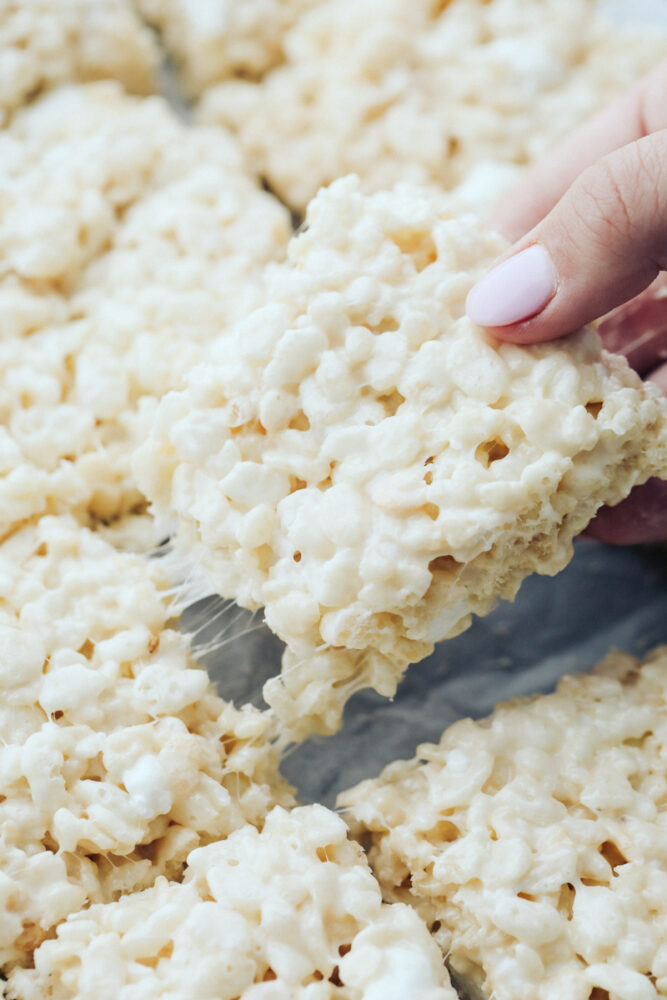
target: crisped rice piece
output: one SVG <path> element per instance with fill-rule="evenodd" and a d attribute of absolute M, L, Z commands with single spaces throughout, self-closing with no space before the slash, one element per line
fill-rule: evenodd
<path fill-rule="evenodd" d="M 386 899 L 410 902 L 429 925 L 455 971 L 498 1000 L 586 1000 L 610 996 L 616 1000 L 654 1000 L 667 995 L 667 847 L 665 802 L 667 798 L 667 647 L 660 648 L 642 663 L 627 654 L 613 653 L 590 675 L 564 677 L 555 694 L 513 701 L 498 707 L 487 720 L 457 722 L 444 733 L 438 745 L 420 745 L 415 760 L 391 763 L 377 779 L 365 781 L 339 797 L 356 835 L 365 845 Z"/>
<path fill-rule="evenodd" d="M 0 9 L 0 125 L 17 108 L 43 90 L 60 83 L 74 81 L 84 82 L 106 78 L 117 79 L 131 92 L 143 94 L 154 90 L 158 51 L 150 31 L 142 24 L 129 0 L 3 0 Z"/>
<path fill-rule="evenodd" d="M 189 95 L 195 96 L 211 85 L 230 77 L 257 78 L 284 59 L 283 35 L 305 11 L 317 5 L 321 0 L 205 0 L 135 0 L 142 15 L 160 30 L 163 42 L 179 67 L 181 84 Z"/>
<path fill-rule="evenodd" d="M 0 138 L 4 208 L 0 225 L 0 307 L 3 313 L 0 369 L 0 535 L 25 518 L 47 511 L 78 510 L 106 520 L 132 510 L 143 500 L 128 469 L 131 449 L 142 436 L 156 398 L 179 383 L 183 373 L 203 358 L 204 345 L 259 302 L 260 274 L 266 262 L 281 257 L 291 230 L 287 211 L 245 176 L 235 142 L 218 131 L 184 126 L 160 99 L 132 100 L 110 83 L 61 89 L 19 114 Z"/>
<path fill-rule="evenodd" d="M 595 0 L 381 0 L 325 0 L 303 15 L 284 36 L 285 60 L 258 82 L 231 79 L 205 92 L 200 109 L 201 120 L 230 126 L 238 135 L 251 165 L 290 206 L 301 211 L 320 187 L 349 172 L 359 173 L 366 191 L 380 190 L 403 180 L 452 188 L 482 159 L 524 163 L 534 158 L 665 57 L 667 36 L 657 28 L 612 27 L 598 17 Z"/>
<path fill-rule="evenodd" d="M 17 972 L 9 985 L 24 1000 L 191 1000 L 386 1000 L 456 1000 L 438 949 L 418 916 L 406 905 L 385 905 L 359 846 L 349 841 L 344 821 L 322 806 L 315 805 L 287 812 L 278 806 L 268 815 L 262 833 L 248 825 L 225 840 L 193 851 L 182 885 L 160 879 L 153 888 L 74 915 L 59 927 L 56 939 L 44 943 L 35 954 L 35 970 Z"/>
<path fill-rule="evenodd" d="M 186 639 L 176 631 L 168 582 L 159 561 L 116 551 L 103 539 L 65 516 L 44 518 L 20 529 L 0 545 L 0 768 L 2 795 L 0 803 L 0 970 L 22 962 L 62 919 L 90 902 L 114 900 L 120 893 L 150 886 L 161 873 L 178 878 L 188 852 L 198 845 L 222 837 L 247 822 L 259 825 L 275 802 L 292 803 L 290 791 L 277 773 L 277 751 L 271 746 L 268 716 L 248 706 L 239 710 L 217 698 L 206 674 L 191 658 Z"/>
<path fill-rule="evenodd" d="M 597 334 L 584 330 L 556 343 L 524 347 L 497 342 L 469 321 L 464 312 L 465 294 L 505 245 L 469 217 L 451 217 L 447 198 L 406 187 L 365 197 L 352 177 L 321 191 L 309 208 L 306 230 L 290 243 L 288 263 L 268 270 L 269 304 L 256 311 L 214 349 L 211 362 L 192 372 L 185 389 L 162 400 L 150 437 L 137 456 L 140 483 L 158 513 L 177 516 L 179 545 L 207 575 L 213 590 L 250 608 L 265 607 L 267 624 L 288 644 L 282 679 L 269 682 L 265 696 L 299 737 L 313 729 L 334 731 L 350 691 L 369 685 L 391 696 L 406 665 L 431 653 L 435 642 L 466 629 L 473 613 L 488 614 L 499 597 L 512 598 L 528 573 L 554 574 L 572 558 L 572 541 L 603 503 L 618 503 L 638 481 L 667 472 L 667 403 L 654 386 L 644 385 L 622 358 L 603 353 Z"/>

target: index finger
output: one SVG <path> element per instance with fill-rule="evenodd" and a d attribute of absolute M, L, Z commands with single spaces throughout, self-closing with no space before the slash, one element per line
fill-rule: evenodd
<path fill-rule="evenodd" d="M 540 222 L 548 213 L 583 170 L 607 154 L 667 126 L 667 58 L 655 69 L 609 106 L 584 123 L 563 140 L 544 158 L 526 171 L 518 184 L 503 197 L 488 222 L 513 243 Z"/>

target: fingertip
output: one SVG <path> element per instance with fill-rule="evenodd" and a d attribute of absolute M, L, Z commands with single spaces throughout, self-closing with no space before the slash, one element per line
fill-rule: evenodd
<path fill-rule="evenodd" d="M 534 243 L 501 261 L 477 282 L 469 292 L 466 301 L 466 311 L 469 318 L 478 325 L 487 328 L 502 339 L 503 328 L 515 327 L 542 311 L 555 295 L 558 285 L 558 276 L 552 259 L 546 248 L 541 243 Z"/>

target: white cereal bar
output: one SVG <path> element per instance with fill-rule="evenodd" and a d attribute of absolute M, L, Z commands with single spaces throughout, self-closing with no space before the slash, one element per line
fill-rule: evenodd
<path fill-rule="evenodd" d="M 193 851 L 182 885 L 161 878 L 152 889 L 122 897 L 118 902 L 95 905 L 61 924 L 55 938 L 44 943 L 35 954 L 35 970 L 17 971 L 10 981 L 10 995 L 26 1000 L 187 1000 L 447 1000 L 457 1000 L 438 949 L 418 916 L 407 906 L 383 904 L 380 891 L 357 844 L 348 841 L 344 822 L 324 807 L 315 805 L 287 812 L 278 806 L 269 814 L 261 833 L 248 826 L 231 834 L 227 840 Z"/>
<path fill-rule="evenodd" d="M 128 468 L 131 449 L 142 438 L 155 400 L 179 383 L 183 372 L 203 358 L 203 346 L 258 302 L 259 276 L 266 262 L 281 256 L 291 231 L 288 212 L 245 176 L 236 143 L 220 131 L 189 127 L 180 122 L 160 98 L 136 99 L 124 96 L 117 85 L 106 83 L 61 88 L 19 113 L 0 137 L 0 186 L 4 206 L 0 223 L 0 309 L 4 318 L 0 338 L 0 536 L 24 518 L 60 510 L 76 510 L 105 520 L 127 512 L 143 501 Z"/>
<path fill-rule="evenodd" d="M 665 832 L 667 709 L 667 646 L 653 652 L 643 664 L 630 655 L 611 653 L 594 674 L 564 677 L 554 694 L 521 699 L 498 706 L 489 719 L 459 721 L 445 732 L 438 743 L 419 746 L 415 760 L 390 764 L 377 779 L 365 781 L 338 797 L 355 835 L 364 844 L 386 899 L 410 902 L 427 922 L 453 970 L 495 1000 L 602 1000 L 654 1000 L 667 994 L 667 843 Z"/>
<path fill-rule="evenodd" d="M 447 198 L 407 186 L 366 197 L 354 177 L 337 181 L 311 202 L 305 230 L 290 243 L 288 263 L 267 270 L 267 305 L 255 311 L 212 349 L 210 362 L 192 371 L 183 390 L 168 394 L 160 404 L 149 439 L 137 454 L 138 481 L 158 513 L 178 520 L 177 542 L 207 577 L 212 590 L 253 609 L 264 605 L 267 624 L 287 643 L 282 679 L 269 682 L 265 695 L 297 737 L 313 729 L 334 731 L 349 693 L 366 685 L 391 696 L 406 665 L 431 653 L 435 642 L 466 629 L 473 613 L 487 614 L 500 597 L 513 598 L 523 578 L 533 572 L 555 574 L 571 559 L 573 540 L 603 504 L 617 504 L 637 482 L 667 472 L 667 403 L 654 386 L 643 384 L 622 358 L 604 353 L 596 333 L 582 330 L 557 343 L 525 347 L 498 342 L 470 322 L 463 311 L 467 291 L 505 245 L 470 218 L 453 215 Z"/>
<path fill-rule="evenodd" d="M 287 203 L 301 212 L 320 187 L 351 171 L 360 174 L 365 191 L 381 190 L 403 180 L 451 188 L 483 160 L 523 164 L 542 154 L 559 138 L 628 87 L 665 56 L 667 37 L 658 27 L 611 26 L 599 16 L 595 0 L 359 0 L 323 0 L 304 12 L 283 35 L 281 61 L 260 79 L 231 79 L 211 88 L 203 94 L 199 112 L 201 120 L 223 124 L 236 132 L 251 165 Z M 239 0 L 238 7 L 245 10 L 248 0 Z"/>
<path fill-rule="evenodd" d="M 130 92 L 142 94 L 152 91 L 156 84 L 155 75 L 159 58 L 158 49 L 150 31 L 143 25 L 130 0 L 2 0 L 0 7 L 0 124 L 4 123 L 16 109 L 46 89 L 65 82 L 86 82 L 106 78 L 119 80 Z"/>
<path fill-rule="evenodd" d="M 215 83 L 233 77 L 256 79 L 284 60 L 283 39 L 288 29 L 311 7 L 317 7 L 321 0 L 136 0 L 137 7 L 143 16 L 160 31 L 163 43 L 178 66 L 181 85 L 189 96 L 196 96 Z"/>
<path fill-rule="evenodd" d="M 0 545 L 0 787 L 0 971 L 27 962 L 33 949 L 69 914 L 88 904 L 151 885 L 159 874 L 179 877 L 187 854 L 197 845 L 221 838 L 248 822 L 259 825 L 275 802 L 292 803 L 291 791 L 277 772 L 278 755 L 270 743 L 270 719 L 249 705 L 239 711 L 216 696 L 207 675 L 191 658 L 185 638 L 176 631 L 170 587 L 158 560 L 116 551 L 99 536 L 64 515 L 25 525 Z"/>

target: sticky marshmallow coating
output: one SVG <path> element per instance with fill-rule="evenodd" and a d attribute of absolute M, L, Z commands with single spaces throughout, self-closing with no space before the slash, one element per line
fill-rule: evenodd
<path fill-rule="evenodd" d="M 148 93 L 155 88 L 155 75 L 159 58 L 157 46 L 149 30 L 144 26 L 134 10 L 131 0 L 3 0 L 0 10 L 0 123 L 4 124 L 12 112 L 42 91 L 61 83 L 73 81 L 85 82 L 107 78 L 119 80 L 129 91 L 140 94 Z"/>
<path fill-rule="evenodd" d="M 419 746 L 415 760 L 391 763 L 377 779 L 366 781 L 339 796 L 355 836 L 363 840 L 386 899 L 410 902 L 430 926 L 454 970 L 497 1000 L 583 1000 L 608 993 L 619 1000 L 653 1000 L 667 994 L 667 855 L 664 805 L 667 787 L 664 746 L 667 738 L 667 646 L 653 652 L 643 664 L 627 654 L 613 653 L 590 675 L 564 677 L 555 693 L 499 705 L 487 720 L 457 722 L 444 733 L 439 743 Z"/>
<path fill-rule="evenodd" d="M 142 440 L 155 400 L 180 383 L 181 375 L 204 357 L 204 345 L 259 302 L 259 275 L 267 261 L 281 257 L 292 229 L 285 209 L 246 178 L 236 144 L 221 132 L 184 126 L 160 99 L 135 100 L 106 83 L 58 90 L 18 115 L 0 137 L 1 185 L 5 208 L 0 223 L 0 307 L 4 316 L 0 355 L 0 535 L 24 519 L 46 511 L 75 510 L 106 520 L 132 510 L 143 501 L 130 472 L 129 459 L 136 440 Z"/>
<path fill-rule="evenodd" d="M 501 238 L 486 232 L 470 217 L 452 217 L 447 198 L 409 187 L 365 197 L 352 177 L 324 189 L 310 205 L 306 229 L 290 243 L 288 263 L 267 272 L 268 304 L 255 312 L 212 350 L 210 363 L 193 371 L 184 390 L 168 395 L 159 406 L 150 438 L 138 453 L 137 475 L 158 513 L 179 519 L 178 541 L 217 592 L 253 609 L 264 605 L 267 624 L 288 644 L 282 679 L 270 682 L 264 695 L 299 737 L 311 728 L 334 731 L 349 693 L 366 685 L 391 696 L 406 665 L 431 653 L 435 642 L 467 628 L 472 614 L 487 614 L 500 597 L 513 598 L 523 578 L 532 572 L 554 574 L 570 560 L 573 540 L 603 503 L 618 503 L 636 482 L 667 471 L 667 403 L 654 386 L 644 385 L 623 359 L 604 353 L 596 334 L 584 330 L 556 343 L 524 347 L 495 341 L 465 317 L 466 292 L 505 246 Z"/>
<path fill-rule="evenodd" d="M 196 96 L 213 84 L 231 77 L 258 78 L 268 70 L 284 60 L 282 40 L 286 32 L 304 12 L 318 4 L 320 0 L 210 0 L 204 3 L 199 0 L 135 0 L 142 15 L 161 32 L 162 41 L 179 68 L 181 85 L 189 96 Z"/>
<path fill-rule="evenodd" d="M 259 825 L 275 801 L 291 804 L 291 792 L 279 775 L 267 716 L 249 706 L 239 710 L 217 698 L 206 673 L 191 658 L 185 637 L 175 630 L 171 590 L 158 560 L 119 552 L 97 535 L 65 516 L 44 518 L 18 530 L 0 545 L 0 681 L 3 693 L 0 709 L 0 900 L 0 970 L 22 962 L 62 919 L 90 902 L 114 900 L 120 893 L 150 886 L 161 873 L 178 878 L 188 852 L 249 822 Z"/>
<path fill-rule="evenodd" d="M 313 805 L 288 812 L 278 807 L 269 814 L 262 832 L 246 826 L 224 841 L 192 852 L 183 885 L 160 879 L 154 888 L 77 914 L 59 927 L 56 939 L 44 943 L 35 955 L 35 971 L 17 971 L 10 985 L 25 1000 L 156 1000 L 167 996 L 173 1000 L 343 1000 L 456 1000 L 440 952 L 416 914 L 405 905 L 383 905 L 378 887 L 358 846 L 347 840 L 345 823 L 323 806 Z"/>
<path fill-rule="evenodd" d="M 202 121 L 222 123 L 236 132 L 251 164 L 281 198 L 301 212 L 320 187 L 349 172 L 360 174 L 366 192 L 381 190 L 402 181 L 452 188 L 481 160 L 497 160 L 522 164 L 544 153 L 555 141 L 632 84 L 664 56 L 667 39 L 661 29 L 608 25 L 598 16 L 596 0 L 414 0 L 325 0 L 299 18 L 283 37 L 284 60 L 258 82 L 231 79 L 205 92 L 199 111 Z"/>

